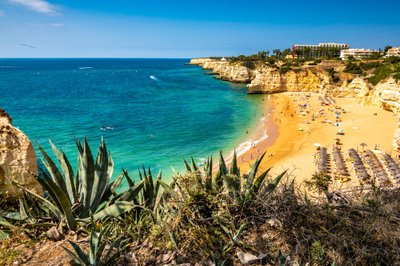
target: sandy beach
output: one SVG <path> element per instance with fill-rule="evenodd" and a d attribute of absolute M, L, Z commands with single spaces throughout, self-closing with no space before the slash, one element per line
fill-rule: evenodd
<path fill-rule="evenodd" d="M 337 138 L 340 139 L 340 146 L 344 157 L 348 158 L 348 149 L 353 148 L 361 152 L 365 149 L 375 149 L 392 154 L 392 139 L 397 121 L 397 117 L 391 112 L 383 110 L 378 107 L 360 104 L 354 98 L 334 98 L 335 103 L 328 106 L 321 104 L 318 93 L 284 93 L 271 95 L 266 103 L 268 107 L 267 122 L 260 122 L 259 132 L 254 132 L 255 136 L 259 136 L 267 132 L 268 138 L 261 141 L 240 156 L 239 161 L 242 171 L 248 169 L 250 165 L 261 152 L 266 151 L 266 156 L 261 165 L 262 170 L 273 166 L 271 174 L 278 174 L 287 169 L 295 178 L 297 184 L 302 184 L 318 170 L 313 158 L 317 151 L 317 144 L 327 148 L 330 154 Z M 348 186 L 359 184 L 359 180 L 355 176 L 351 164 L 347 159 L 346 164 L 351 174 L 349 182 L 336 182 L 338 186 Z M 340 114 L 338 119 L 335 114 L 335 107 L 340 107 Z M 340 129 L 345 135 L 336 135 Z M 362 148 L 361 143 L 368 144 Z"/>

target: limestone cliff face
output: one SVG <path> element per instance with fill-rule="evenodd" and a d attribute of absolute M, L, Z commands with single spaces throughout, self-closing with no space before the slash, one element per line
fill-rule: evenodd
<path fill-rule="evenodd" d="M 291 91 L 295 92 L 296 91 L 315 92 L 319 92 L 322 87 L 321 85 L 323 84 L 324 76 L 321 72 L 319 76 L 308 69 L 309 70 L 300 71 L 298 72 L 290 71 L 284 75 L 284 79 L 286 88 L 287 91 Z"/>
<path fill-rule="evenodd" d="M 288 91 L 299 91 L 318 92 L 326 87 L 324 85 L 329 83 L 329 78 L 325 71 L 312 71 L 311 69 L 307 69 L 296 71 L 289 71 L 288 73 L 282 74 L 277 69 L 266 66 L 258 66 L 254 71 L 243 66 L 239 63 L 231 63 L 227 61 L 209 59 L 205 58 L 200 58 L 196 59 L 192 59 L 190 64 L 196 64 L 202 66 L 203 69 L 210 70 L 220 79 L 235 82 L 239 82 L 248 83 L 248 93 L 272 93 Z"/>
<path fill-rule="evenodd" d="M 392 78 L 389 78 L 388 80 L 378 83 L 374 89 L 373 94 L 371 98 L 371 102 L 376 105 L 381 106 L 383 109 L 397 113 L 400 113 L 400 82 L 399 82 Z"/>
<path fill-rule="evenodd" d="M 231 63 L 227 61 L 217 60 L 206 58 L 191 59 L 191 64 L 199 65 L 206 69 L 212 70 L 218 78 L 235 82 L 244 82 L 248 83 L 248 93 L 273 93 L 289 91 L 296 92 L 304 91 L 307 92 L 318 92 L 324 95 L 328 94 L 337 97 L 350 97 L 355 98 L 360 102 L 379 106 L 384 109 L 395 113 L 399 113 L 399 125 L 394 135 L 393 146 L 396 150 L 400 152 L 400 82 L 392 78 L 385 80 L 374 86 L 368 82 L 365 78 L 343 72 L 345 65 L 340 62 L 331 60 L 315 66 L 304 66 L 296 70 L 281 74 L 278 69 L 269 67 L 267 65 L 257 66 L 255 70 L 251 70 L 237 63 Z M 334 69 L 336 72 L 335 82 L 328 74 L 328 69 Z"/>
<path fill-rule="evenodd" d="M 286 91 L 286 87 L 283 84 L 283 78 L 279 72 L 279 71 L 269 68 L 262 67 L 257 69 L 254 73 L 254 77 L 251 81 L 251 83 L 247 85 L 248 89 L 248 93 L 273 93 Z"/>
<path fill-rule="evenodd" d="M 362 78 L 360 77 L 356 77 L 350 82 L 345 81 L 341 86 L 337 86 L 333 88 L 332 87 L 331 94 L 337 97 L 356 97 L 365 102 L 368 102 L 367 97 L 368 96 L 372 93 L 373 88 L 374 87 Z"/>
<path fill-rule="evenodd" d="M 212 70 L 212 73 L 217 75 L 217 77 L 223 80 L 234 82 L 238 82 L 245 83 L 249 82 L 251 79 L 251 74 L 252 76 L 251 70 L 237 63 L 236 64 L 225 61 L 217 60 L 201 60 L 200 63 L 203 69 Z M 190 63 L 193 64 L 193 62 Z"/>
<path fill-rule="evenodd" d="M 393 141 L 392 145 L 394 149 L 395 150 L 399 152 L 400 150 L 400 116 L 398 117 L 397 128 L 395 130 L 394 134 Z"/>
<path fill-rule="evenodd" d="M 189 64 L 203 66 L 204 63 L 207 62 L 212 61 L 212 59 L 208 58 L 194 58 L 192 59 L 191 59 Z"/>
<path fill-rule="evenodd" d="M 31 142 L 23 132 L 13 126 L 10 116 L 2 110 L 0 108 L 0 193 L 8 193 L 9 196 L 14 197 L 21 195 L 21 191 L 10 182 L 10 180 L 14 180 L 29 189 L 34 189 L 38 192 L 41 192 L 41 188 L 32 174 L 38 174 L 37 160 L 36 155 Z"/>

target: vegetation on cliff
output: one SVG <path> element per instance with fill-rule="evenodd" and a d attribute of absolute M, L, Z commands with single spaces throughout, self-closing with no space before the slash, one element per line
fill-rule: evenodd
<path fill-rule="evenodd" d="M 161 180 L 161 172 L 155 179 L 150 169 L 139 170 L 136 182 L 125 170 L 115 181 L 109 182 L 112 165 L 103 141 L 100 146 L 98 156 L 95 162 L 89 148 L 78 142 L 79 158 L 76 176 L 64 155 L 54 147 L 61 169 L 51 162 L 43 152 L 48 171 L 42 171 L 38 177 L 47 192 L 44 197 L 27 192 L 21 199 L 13 204 L 1 202 L 0 236 L 3 240 L 0 246 L 0 254 L 8 254 L 0 258 L 0 264 L 8 264 L 17 260 L 29 263 L 35 252 L 24 252 L 48 245 L 49 251 L 55 252 L 53 241 L 62 242 L 64 258 L 69 254 L 75 263 L 82 265 L 139 264 L 194 263 L 221 265 L 252 263 L 289 265 L 296 262 L 301 265 L 309 262 L 315 265 L 349 264 L 389 264 L 400 261 L 399 251 L 400 239 L 400 196 L 398 190 L 390 190 L 372 186 L 361 190 L 356 188 L 341 192 L 335 189 L 330 178 L 314 174 L 308 186 L 317 193 L 312 196 L 295 187 L 293 177 L 285 173 L 270 179 L 269 168 L 261 171 L 260 166 L 263 155 L 255 161 L 248 173 L 242 174 L 237 166 L 236 155 L 228 167 L 221 153 L 218 166 L 214 167 L 213 159 L 209 158 L 204 168 L 199 168 L 192 159 L 188 162 L 184 160 L 186 173 L 174 175 L 170 184 Z M 118 212 L 104 211 L 122 201 L 128 208 Z M 118 187 L 124 178 L 129 186 L 127 191 L 118 194 Z M 65 183 L 66 187 L 54 195 L 52 191 L 60 188 Z M 85 204 L 93 199 L 97 202 L 96 206 Z M 72 217 L 76 222 L 75 227 L 70 226 Z M 57 256 L 44 259 L 58 261 Z M 68 194 L 74 187 L 75 194 Z M 214 175 L 213 168 L 219 169 Z M 100 218 L 99 212 L 105 213 Z"/>

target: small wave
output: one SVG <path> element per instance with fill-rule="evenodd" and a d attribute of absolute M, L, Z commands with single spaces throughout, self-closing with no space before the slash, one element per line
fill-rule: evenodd
<path fill-rule="evenodd" d="M 157 81 L 159 81 L 159 79 L 152 75 L 151 74 L 150 79 Z"/>
<path fill-rule="evenodd" d="M 91 69 L 94 67 L 80 67 L 77 69 L 83 70 L 87 69 Z"/>
<path fill-rule="evenodd" d="M 251 139 L 244 142 L 239 145 L 236 150 L 237 157 L 239 157 L 243 155 L 252 148 L 255 147 L 261 142 L 267 139 L 268 137 L 267 131 L 264 131 L 264 135 L 256 139 Z M 232 161 L 233 155 L 233 150 L 226 158 L 226 162 L 229 163 Z"/>

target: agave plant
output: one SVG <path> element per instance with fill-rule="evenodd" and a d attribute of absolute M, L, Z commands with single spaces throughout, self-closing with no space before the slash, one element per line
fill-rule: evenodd
<path fill-rule="evenodd" d="M 264 182 L 271 168 L 264 171 L 258 175 L 259 167 L 265 155 L 265 151 L 259 158 L 257 158 L 247 174 L 241 175 L 237 162 L 237 155 L 235 150 L 229 170 L 221 151 L 220 154 L 220 158 L 218 170 L 216 174 L 212 176 L 213 165 L 212 158 L 208 159 L 203 172 L 200 172 L 192 157 L 190 166 L 185 159 L 184 162 L 187 172 L 194 173 L 198 173 L 198 182 L 203 189 L 207 191 L 213 190 L 218 192 L 225 191 L 234 198 L 236 203 L 241 205 L 245 202 L 253 199 L 257 194 L 264 184 Z M 267 187 L 267 191 L 273 191 L 286 173 L 286 170 L 270 182 Z"/>
<path fill-rule="evenodd" d="M 107 236 L 109 231 L 109 227 L 99 232 L 94 229 L 91 230 L 89 246 L 89 250 L 90 251 L 86 252 L 75 243 L 69 240 L 69 242 L 73 249 L 73 251 L 63 247 L 68 254 L 76 265 L 92 266 L 107 265 L 112 265 L 115 259 L 119 256 L 121 251 L 125 248 L 125 241 L 122 241 L 122 236 L 113 241 L 109 246 L 108 250 L 104 256 L 103 256 L 107 243 L 105 239 Z"/>
<path fill-rule="evenodd" d="M 95 162 L 86 139 L 83 144 L 77 140 L 78 156 L 77 174 L 75 175 L 68 159 L 62 150 L 60 150 L 50 141 L 53 151 L 57 158 L 61 167 L 61 172 L 57 167 L 55 163 L 42 147 L 38 143 L 37 145 L 43 156 L 42 160 L 47 170 L 40 169 L 40 173 L 37 177 L 37 180 L 48 193 L 51 201 L 30 191 L 25 190 L 40 199 L 53 213 L 58 219 L 66 221 L 67 225 L 71 230 L 75 230 L 79 221 L 86 222 L 90 222 L 90 215 L 93 215 L 95 221 L 103 218 L 107 216 L 118 216 L 134 208 L 136 204 L 131 200 L 137 196 L 143 187 L 143 182 L 140 182 L 123 193 L 117 194 L 116 189 L 121 181 L 122 175 L 116 181 L 110 182 L 112 176 L 114 164 L 111 156 L 109 156 L 103 138 L 101 142 Z"/>

